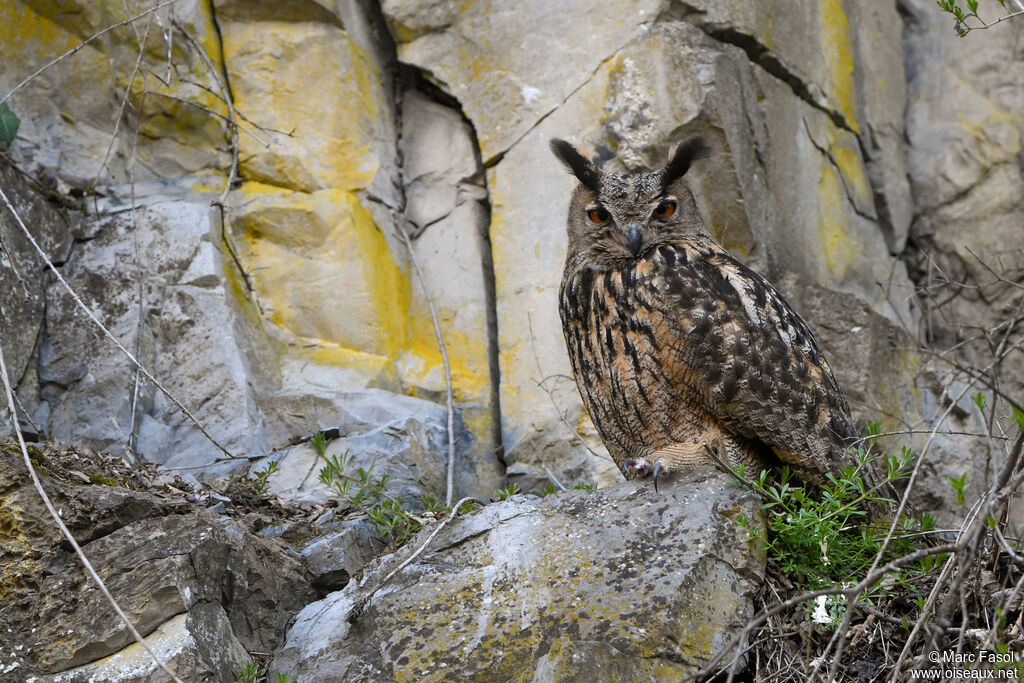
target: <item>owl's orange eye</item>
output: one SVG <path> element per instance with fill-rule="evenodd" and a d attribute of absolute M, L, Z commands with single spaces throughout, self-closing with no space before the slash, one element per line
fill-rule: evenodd
<path fill-rule="evenodd" d="M 677 205 L 675 201 L 667 200 L 660 203 L 654 212 L 654 215 L 659 218 L 666 218 L 671 216 L 675 213 Z"/>
<path fill-rule="evenodd" d="M 587 214 L 590 221 L 594 223 L 603 223 L 610 219 L 610 213 L 602 207 L 597 207 L 589 210 Z"/>

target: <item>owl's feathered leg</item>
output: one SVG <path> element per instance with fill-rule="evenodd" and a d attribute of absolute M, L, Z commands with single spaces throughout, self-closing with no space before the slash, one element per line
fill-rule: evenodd
<path fill-rule="evenodd" d="M 649 459 L 654 460 L 653 473 L 654 484 L 657 491 L 659 478 L 663 475 L 678 471 L 687 471 L 699 465 L 713 463 L 707 453 L 707 447 L 711 448 L 718 452 L 724 452 L 724 444 L 721 435 L 712 432 L 705 435 L 696 442 L 686 443 L 675 443 L 660 449 L 651 455 Z"/>

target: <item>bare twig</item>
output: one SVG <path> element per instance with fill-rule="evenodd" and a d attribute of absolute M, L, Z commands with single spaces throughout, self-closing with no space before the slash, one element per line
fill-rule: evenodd
<path fill-rule="evenodd" d="M 77 541 L 63 522 L 42 485 L 32 464 L 15 411 L 13 388 L 8 375 L 1 342 L 0 344 L 0 377 L 3 383 L 11 416 L 11 421 L 15 431 L 25 464 L 36 490 L 42 499 L 47 510 L 73 549 L 86 570 L 117 614 L 125 624 L 135 640 L 147 651 L 157 665 L 161 669 L 177 683 L 184 683 L 173 670 L 156 655 L 116 601 L 82 550 Z"/>
<path fill-rule="evenodd" d="M 535 338 L 532 326 L 532 315 L 528 311 L 528 325 L 532 351 L 539 375 L 541 379 L 535 381 L 538 387 L 542 389 L 548 397 L 559 419 L 573 437 L 578 440 L 591 455 L 600 459 L 606 459 L 614 462 L 610 455 L 600 453 L 593 449 L 579 432 L 568 421 L 559 407 L 551 389 L 546 386 L 547 381 L 552 376 L 545 376 L 541 367 L 539 356 L 536 349 Z"/>
<path fill-rule="evenodd" d="M 115 29 L 132 23 L 146 16 L 178 1 L 179 0 L 168 0 L 121 22 L 111 25 L 95 34 L 65 53 L 52 60 L 22 81 L 0 99 L 0 104 L 7 101 L 11 96 L 42 73 L 53 66 L 76 53 L 96 39 Z"/>
<path fill-rule="evenodd" d="M 413 553 L 389 573 L 368 592 L 357 600 L 353 605 L 348 617 L 349 623 L 354 622 L 358 619 L 373 596 L 395 576 L 422 554 L 428 546 L 434 539 L 457 514 L 460 509 L 468 502 L 477 502 L 474 497 L 464 497 L 452 508 L 448 517 L 439 523 L 426 539 Z"/>
<path fill-rule="evenodd" d="M 922 549 L 893 560 L 882 567 L 869 574 L 855 586 L 847 588 L 837 586 L 804 593 L 779 603 L 764 611 L 749 622 L 740 634 L 736 635 L 703 669 L 692 676 L 694 680 L 710 675 L 729 652 L 747 640 L 751 632 L 771 617 L 798 605 L 821 596 L 842 595 L 851 601 L 875 584 L 891 571 L 900 567 L 928 556 L 953 552 L 959 548 L 958 544 L 946 544 L 938 546 Z M 732 681 L 734 672 L 744 649 L 738 648 L 729 666 L 730 674 L 728 681 Z"/>
<path fill-rule="evenodd" d="M 221 93 L 219 97 L 227 107 L 229 123 L 228 127 L 232 146 L 232 160 L 227 181 L 223 190 L 217 201 L 222 205 L 237 177 L 239 161 L 238 116 L 233 103 L 231 92 L 207 53 L 199 42 L 188 29 L 175 19 L 172 19 L 172 26 L 181 32 L 203 62 Z"/>
<path fill-rule="evenodd" d="M 397 232 L 407 251 L 410 264 L 416 275 L 424 294 L 429 310 L 435 335 L 442 361 L 445 381 L 447 417 L 448 449 L 447 480 L 446 487 L 446 505 L 451 505 L 454 494 L 454 478 L 456 446 L 454 424 L 454 410 L 452 373 L 446 346 L 440 326 L 436 306 L 430 292 L 424 275 L 415 256 L 412 243 L 406 228 L 408 205 L 402 214 Z"/>
<path fill-rule="evenodd" d="M 166 98 L 200 110 L 206 113 L 221 119 L 230 125 L 232 121 L 230 117 L 214 110 L 200 103 L 170 94 L 158 91 L 152 91 L 151 94 Z M 247 134 L 263 147 L 269 149 L 271 144 L 246 127 L 239 125 L 239 130 Z M 240 118 L 250 123 L 261 130 L 267 130 L 284 135 L 290 135 L 287 133 L 266 129 L 251 122 L 241 116 L 241 112 L 236 111 Z"/>
<path fill-rule="evenodd" d="M 234 459 L 238 457 L 231 453 L 212 436 L 184 404 L 176 397 L 146 369 L 141 364 L 132 353 L 125 348 L 82 300 L 45 253 L 22 220 L 1 187 L 0 197 L 35 250 L 80 308 L 88 317 L 103 333 L 129 360 L 136 367 L 176 406 L 186 415 L 206 438 L 229 458 Z"/>
<path fill-rule="evenodd" d="M 147 22 L 144 34 L 139 39 L 139 50 L 135 64 L 127 85 L 114 123 L 114 127 L 106 150 L 92 182 L 92 187 L 96 187 L 100 176 L 107 164 L 118 134 L 130 96 L 131 90 L 141 66 L 145 53 L 145 47 L 153 23 L 152 18 Z"/>
<path fill-rule="evenodd" d="M 568 490 L 560 481 L 548 467 L 545 464 L 543 468 L 546 474 L 553 483 L 556 486 L 562 491 L 566 491 Z"/>

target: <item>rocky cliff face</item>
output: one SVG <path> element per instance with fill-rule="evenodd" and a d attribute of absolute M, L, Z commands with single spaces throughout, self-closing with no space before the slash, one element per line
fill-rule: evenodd
<path fill-rule="evenodd" d="M 506 477 L 533 491 L 553 480 L 609 485 L 620 481 L 579 401 L 565 354 L 555 302 L 565 246 L 565 212 L 573 181 L 546 151 L 552 136 L 571 139 L 617 170 L 658 166 L 674 144 L 700 132 L 716 152 L 691 172 L 699 202 L 719 241 L 779 286 L 816 330 L 860 421 L 878 418 L 888 430 L 929 430 L 939 415 L 952 432 L 981 432 L 985 418 L 967 396 L 976 391 L 1024 397 L 1022 131 L 1024 127 L 1024 20 L 958 39 L 930 0 L 773 2 L 646 0 L 622 3 L 401 0 L 177 0 L 158 9 L 139 0 L 76 3 L 0 0 L 0 97 L 52 59 L 113 24 L 143 16 L 103 34 L 19 88 L 7 102 L 22 124 L 0 162 L 0 185 L 63 275 L 111 331 L 234 453 L 282 458 L 299 476 L 280 493 L 323 500 L 308 479 L 316 460 L 307 446 L 271 453 L 330 428 L 383 472 L 390 461 L 415 493 L 441 495 L 446 444 L 444 369 L 429 310 L 433 304 L 449 355 L 455 403 L 459 493 L 488 498 Z M 63 441 L 219 476 L 243 466 L 233 461 L 211 464 L 222 454 L 88 322 L 29 245 L 6 207 L 0 207 L 0 334 L 29 430 Z M 931 439 L 919 503 L 942 512 L 950 497 L 946 478 L 969 473 L 976 494 L 998 464 L 983 442 L 952 434 Z M 995 384 L 953 370 L 956 364 L 989 365 L 996 352 Z M 899 437 L 920 451 L 927 437 Z M 355 647 L 352 661 L 371 661 Z"/>
<path fill-rule="evenodd" d="M 707 136 L 717 155 L 694 172 L 700 202 L 715 233 L 735 254 L 773 279 L 795 278 L 795 293 L 811 284 L 854 297 L 897 328 L 949 345 L 966 324 L 991 327 L 1019 306 L 1019 200 L 1021 100 L 1014 44 L 1021 28 L 1010 22 L 983 40 L 951 40 L 944 17 L 923 3 L 804 2 L 785 6 L 652 0 L 593 9 L 588 5 L 416 2 L 261 3 L 179 1 L 95 40 L 15 93 L 9 103 L 24 123 L 8 155 L 76 212 L 73 223 L 49 230 L 66 276 L 108 324 L 231 449 L 258 454 L 345 421 L 347 393 L 373 387 L 434 402 L 444 399 L 444 375 L 428 309 L 433 300 L 448 349 L 467 465 L 459 475 L 462 491 L 486 495 L 506 473 L 530 487 L 556 477 L 607 483 L 618 479 L 581 407 L 569 375 L 554 303 L 564 248 L 564 211 L 573 182 L 544 150 L 551 136 L 569 137 L 620 170 L 658 165 L 673 145 L 696 132 Z M 129 446 L 145 459 L 184 467 L 210 462 L 217 451 L 87 325 L 63 291 L 35 284 L 30 305 L 4 310 L 23 401 L 38 428 L 55 438 L 107 448 Z M 99 4 L 72 10 L 48 3 L 6 1 L 4 93 L 47 59 L 144 6 Z M 905 347 L 899 370 L 879 372 L 854 402 L 859 417 L 899 427 L 902 414 L 928 419 L 942 401 L 917 379 L 925 357 Z M 397 229 L 405 224 L 426 282 L 417 279 Z M 831 304 L 803 311 L 813 323 L 830 324 Z M 937 309 L 939 287 L 955 289 L 951 305 Z M 1021 388 L 1008 356 L 1007 388 Z M 915 284 L 930 284 L 928 300 L 913 295 Z M 984 270 L 995 261 L 1006 278 L 997 280 Z M 226 121 L 239 121 L 236 145 Z"/>

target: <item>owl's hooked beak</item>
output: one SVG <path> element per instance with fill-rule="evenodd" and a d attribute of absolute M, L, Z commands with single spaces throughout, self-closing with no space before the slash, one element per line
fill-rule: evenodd
<path fill-rule="evenodd" d="M 629 226 L 629 239 L 630 249 L 635 257 L 639 254 L 641 246 L 641 235 L 639 226 L 635 223 L 634 223 Z"/>

